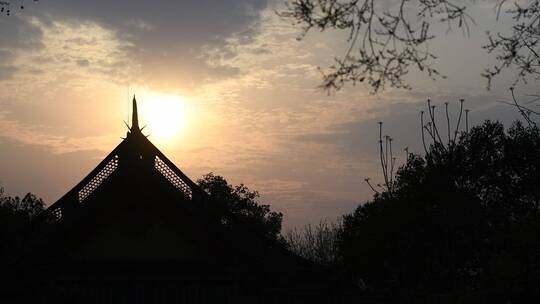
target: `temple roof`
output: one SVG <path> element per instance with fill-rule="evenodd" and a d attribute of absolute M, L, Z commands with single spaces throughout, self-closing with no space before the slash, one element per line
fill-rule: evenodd
<path fill-rule="evenodd" d="M 249 229 L 231 232 L 224 228 L 220 215 L 224 208 L 189 178 L 143 135 L 139 126 L 136 97 L 133 97 L 132 123 L 127 137 L 80 182 L 46 210 L 40 217 L 41 221 L 49 223 L 47 232 L 43 232 L 49 258 L 57 260 L 80 262 L 120 261 L 155 262 L 173 261 L 177 263 L 198 264 L 234 264 L 249 268 L 255 264 L 276 271 L 281 267 L 268 262 L 264 256 L 272 256 L 273 260 L 288 260 L 277 263 L 286 268 L 298 261 L 282 250 L 269 250 L 273 245 L 268 243 L 266 239 L 253 235 Z"/>
<path fill-rule="evenodd" d="M 61 245 L 69 247 L 71 258 L 135 259 L 185 258 L 189 252 L 192 258 L 200 259 L 205 256 L 204 250 L 187 241 L 191 236 L 203 233 L 201 223 L 212 221 L 212 212 L 208 205 L 210 200 L 207 194 L 202 190 L 177 167 L 142 134 L 138 120 L 137 103 L 134 96 L 133 103 L 132 123 L 127 137 L 80 182 L 45 211 L 42 218 L 48 222 L 78 233 L 84 238 Z M 178 233 L 182 229 L 192 232 L 188 236 L 185 232 L 181 238 Z M 106 253 L 92 250 L 98 247 L 107 248 Z"/>

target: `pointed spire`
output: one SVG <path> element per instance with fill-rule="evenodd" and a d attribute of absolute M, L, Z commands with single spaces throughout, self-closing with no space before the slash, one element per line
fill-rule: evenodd
<path fill-rule="evenodd" d="M 138 118 L 137 105 L 135 96 L 134 94 L 133 100 L 132 121 L 131 131 L 140 131 L 139 125 L 138 122 Z"/>

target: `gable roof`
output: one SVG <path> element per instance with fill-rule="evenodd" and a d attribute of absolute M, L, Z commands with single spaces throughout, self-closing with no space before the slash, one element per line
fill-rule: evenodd
<path fill-rule="evenodd" d="M 209 242 L 215 241 L 219 233 L 217 214 L 217 209 L 211 206 L 211 198 L 176 166 L 144 136 L 138 124 L 137 104 L 134 97 L 132 124 L 125 139 L 108 155 L 80 182 L 40 215 L 38 222 L 46 222 L 54 226 L 54 252 L 68 259 L 99 259 L 120 260 L 141 259 L 160 260 L 169 259 L 200 260 L 206 258 L 208 262 L 215 262 L 209 252 L 213 249 L 208 246 Z"/>
<path fill-rule="evenodd" d="M 153 164 L 153 168 L 158 172 L 180 193 L 189 201 L 204 201 L 209 199 L 208 195 L 195 183 L 186 175 L 156 147 L 143 135 L 142 131 L 139 127 L 138 120 L 137 104 L 134 96 L 133 103 L 132 125 L 129 130 L 125 139 L 108 155 L 84 178 L 80 182 L 46 210 L 42 216 L 46 218 L 49 222 L 59 221 L 71 215 L 71 213 L 82 206 L 88 198 L 120 168 L 125 167 L 138 167 L 137 163 Z"/>
<path fill-rule="evenodd" d="M 302 265 L 307 266 L 306 262 L 290 253 L 281 246 L 273 243 L 247 229 L 228 230 L 221 222 L 223 207 L 190 179 L 145 137 L 138 125 L 137 105 L 134 97 L 132 124 L 125 139 L 108 155 L 79 183 L 41 214 L 37 222 L 53 224 L 38 229 L 43 236 L 36 238 L 42 240 L 41 246 L 48 255 L 45 259 L 57 261 L 90 262 L 167 262 L 207 265 L 233 265 L 247 269 L 266 269 L 271 272 L 280 271 L 291 271 L 295 266 Z"/>

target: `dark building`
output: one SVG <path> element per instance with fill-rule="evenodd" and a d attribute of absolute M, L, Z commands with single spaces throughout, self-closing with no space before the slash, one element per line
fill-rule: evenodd
<path fill-rule="evenodd" d="M 39 260 L 22 258 L 20 263 L 4 274 L 10 277 L 3 286 L 3 297 L 11 302 L 58 303 L 272 303 L 295 302 L 324 303 L 344 301 L 345 296 L 340 283 L 327 271 L 287 251 L 283 245 L 270 241 L 248 229 L 229 231 L 219 217 L 221 205 L 195 184 L 145 137 L 138 126 L 137 105 L 133 98 L 133 120 L 126 137 L 90 174 L 45 211 L 34 223 L 28 237 L 28 254 L 35 255 L 39 251 Z"/>

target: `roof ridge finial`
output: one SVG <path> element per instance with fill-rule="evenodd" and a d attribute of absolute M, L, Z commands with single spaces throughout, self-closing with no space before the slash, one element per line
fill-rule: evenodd
<path fill-rule="evenodd" d="M 138 122 L 138 117 L 137 104 L 136 100 L 135 95 L 134 95 L 132 103 L 133 103 L 132 118 L 132 122 L 131 131 L 140 131 L 140 130 Z"/>

